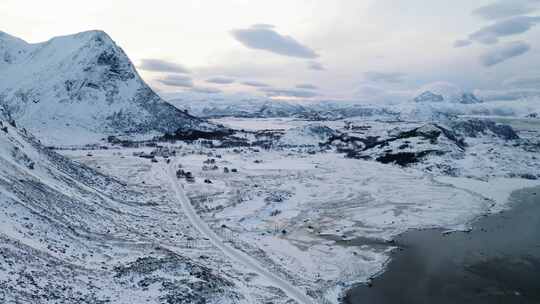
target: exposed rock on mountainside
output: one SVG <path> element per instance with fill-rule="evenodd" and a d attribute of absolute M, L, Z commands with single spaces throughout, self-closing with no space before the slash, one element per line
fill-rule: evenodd
<path fill-rule="evenodd" d="M 387 138 L 383 138 L 370 136 L 363 138 L 346 135 L 341 135 L 330 139 L 329 143 L 337 147 L 339 151 L 347 153 L 347 157 L 365 159 L 374 159 L 383 163 L 394 163 L 404 166 L 418 162 L 427 155 L 437 155 L 452 154 L 458 156 L 464 151 L 466 145 L 463 138 L 451 131 L 439 125 L 429 123 L 411 130 L 405 131 L 399 131 L 395 134 L 391 135 Z"/>
<path fill-rule="evenodd" d="M 471 104 L 482 103 L 483 101 L 479 99 L 472 93 L 463 93 L 459 99 L 457 101 L 458 103 L 465 104 Z"/>
<path fill-rule="evenodd" d="M 0 33 L 0 104 L 4 104 L 13 118 L 47 143 L 74 144 L 97 140 L 107 135 L 125 133 L 140 135 L 159 132 L 173 132 L 179 130 L 214 130 L 216 127 L 204 121 L 189 115 L 164 101 L 150 89 L 140 77 L 123 50 L 114 43 L 108 35 L 101 31 L 90 31 L 68 36 L 58 37 L 42 43 L 30 44 L 4 33 Z"/>
<path fill-rule="evenodd" d="M 531 174 L 528 163 L 534 168 L 537 158 L 527 154 L 538 150 L 538 142 L 534 139 L 520 138 L 511 126 L 497 123 L 487 120 L 471 119 L 448 120 L 444 123 L 399 122 L 395 123 L 395 127 L 388 129 L 389 123 L 373 123 L 357 126 L 346 123 L 344 130 L 328 140 L 322 147 L 333 149 L 351 158 L 369 160 L 409 167 L 414 167 L 429 172 L 446 175 L 456 176 L 465 172 L 473 174 L 475 166 L 482 167 L 486 171 L 503 171 L 502 166 L 509 176 L 527 176 L 527 178 L 536 178 L 537 173 Z M 519 158 L 524 163 L 514 164 L 513 157 Z M 494 144 L 500 145 L 497 150 L 490 147 Z"/>
<path fill-rule="evenodd" d="M 480 135 L 492 135 L 507 140 L 519 139 L 519 137 L 513 129 L 509 125 L 499 124 L 489 120 L 472 119 L 470 120 L 465 120 L 453 121 L 451 124 L 453 129 L 469 137 L 477 137 Z"/>
<path fill-rule="evenodd" d="M 234 132 L 233 130 L 222 128 L 224 129 L 204 131 L 196 130 L 178 130 L 175 132 L 169 133 L 165 133 L 160 139 L 168 141 L 174 140 L 178 140 L 189 141 L 200 139 L 222 139 L 228 136 L 233 134 Z"/>

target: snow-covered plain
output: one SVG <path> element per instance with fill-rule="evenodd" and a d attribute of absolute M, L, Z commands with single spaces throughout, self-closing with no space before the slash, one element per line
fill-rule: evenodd
<path fill-rule="evenodd" d="M 307 289 L 314 298 L 324 297 L 326 301 L 335 302 L 347 287 L 356 282 L 367 281 L 383 269 L 394 247 L 391 241 L 395 236 L 409 229 L 438 228 L 449 230 L 466 230 L 477 217 L 508 208 L 508 195 L 517 189 L 539 185 L 539 180 L 519 178 L 520 174 L 533 172 L 540 167 L 535 153 L 525 151 L 508 142 L 489 136 L 467 139 L 468 147 L 459 160 L 435 156 L 426 162 L 444 162 L 456 167 L 457 175 L 451 176 L 425 171 L 426 167 L 413 165 L 405 168 L 369 160 L 350 159 L 332 150 L 311 153 L 302 141 L 311 138 L 317 147 L 317 137 L 303 137 L 300 146 L 264 150 L 257 148 L 212 149 L 198 143 L 165 144 L 176 151 L 174 162 L 182 164 L 182 169 L 192 172 L 196 178 L 194 183 L 184 183 L 185 191 L 201 217 L 220 235 L 239 249 L 255 257 L 269 269 L 296 285 Z M 151 167 L 150 171 L 160 180 L 159 166 L 151 164 L 149 160 L 130 156 L 134 150 L 95 150 L 90 157 L 81 151 L 64 151 L 63 153 L 108 174 L 126 179 L 137 166 Z M 398 128 L 410 129 L 418 125 L 414 123 L 389 124 L 384 122 L 355 121 L 372 127 L 366 134 L 395 133 Z M 296 120 L 265 119 L 266 126 L 277 126 L 298 136 L 298 130 L 308 130 L 312 122 Z M 344 125 L 343 121 L 324 122 L 337 130 Z M 238 123 L 238 118 L 227 122 L 232 125 Z M 244 126 L 250 125 L 250 121 L 242 120 Z M 215 159 L 211 166 L 204 161 Z M 160 164 L 166 160 L 158 157 Z"/>
<path fill-rule="evenodd" d="M 305 125 L 305 121 L 297 119 L 291 118 L 244 118 L 228 117 L 226 118 L 211 119 L 211 121 L 218 124 L 222 124 L 228 127 L 239 130 L 249 130 L 253 131 L 274 129 L 279 130 L 285 130 Z"/>

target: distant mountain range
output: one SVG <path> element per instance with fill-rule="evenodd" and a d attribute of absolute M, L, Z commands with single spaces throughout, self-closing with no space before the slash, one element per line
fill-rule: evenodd
<path fill-rule="evenodd" d="M 186 93 L 180 98 L 173 98 L 169 101 L 179 108 L 183 109 L 196 116 L 206 118 L 236 117 L 241 118 L 294 118 L 312 120 L 336 120 L 354 117 L 365 117 L 373 119 L 383 119 L 390 120 L 402 118 L 411 119 L 417 118 L 423 120 L 438 120 L 441 114 L 448 110 L 447 107 L 466 105 L 482 104 L 484 102 L 471 93 L 466 92 L 454 93 L 435 93 L 431 91 L 425 91 L 409 102 L 404 102 L 394 105 L 380 105 L 358 104 L 350 102 L 324 101 L 304 103 L 271 100 L 263 97 L 236 95 L 212 94 L 212 96 Z"/>
<path fill-rule="evenodd" d="M 482 103 L 483 101 L 477 98 L 473 93 L 469 93 L 465 92 L 457 95 L 450 96 L 446 96 L 446 97 L 441 94 L 436 94 L 430 91 L 425 91 L 414 99 L 415 102 L 420 103 L 424 103 L 428 102 L 430 103 L 447 102 L 465 104 L 473 104 Z"/>
<path fill-rule="evenodd" d="M 249 118 L 294 118 L 310 120 L 335 120 L 353 117 L 397 117 L 398 113 L 381 106 L 366 105 L 343 102 L 337 102 L 323 101 L 311 103 L 303 103 L 273 100 L 262 97 L 235 95 L 228 96 L 224 94 L 222 95 L 206 96 L 202 97 L 197 94 L 186 94 L 181 98 L 173 98 L 169 100 L 175 106 L 186 111 L 191 114 L 203 118 L 219 118 L 226 117 Z"/>
<path fill-rule="evenodd" d="M 369 105 L 335 101 L 299 102 L 277 101 L 269 98 L 251 95 L 199 94 L 186 92 L 166 101 L 155 93 L 141 78 L 125 53 L 107 34 L 101 31 L 90 31 L 72 35 L 53 38 L 47 42 L 31 44 L 0 31 L 0 103 L 14 120 L 49 145 L 74 145 L 95 142 L 110 135 L 127 135 L 131 137 L 148 137 L 165 133 L 185 133 L 212 132 L 223 128 L 210 123 L 205 119 L 227 117 L 254 118 L 273 118 L 282 117 L 312 120 L 336 120 L 354 117 L 367 117 L 371 119 L 433 120 L 444 119 L 449 114 L 497 113 L 497 108 L 484 106 L 483 101 L 474 94 L 446 84 L 441 84 L 424 88 L 422 93 L 410 100 L 398 101 L 393 105 Z"/>
<path fill-rule="evenodd" d="M 41 139 L 47 143 L 70 143 L 75 144 L 98 139 L 109 134 L 120 134 L 145 135 L 155 133 L 172 132 L 180 129 L 213 130 L 217 127 L 182 111 L 163 100 L 143 81 L 122 49 L 103 31 L 89 31 L 73 35 L 58 37 L 42 43 L 31 44 L 0 31 L 0 102 L 14 119 Z"/>

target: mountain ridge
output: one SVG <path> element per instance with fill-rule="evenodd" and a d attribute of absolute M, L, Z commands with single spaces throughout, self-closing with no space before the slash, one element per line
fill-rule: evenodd
<path fill-rule="evenodd" d="M 56 37 L 44 42 L 30 44 L 23 40 L 5 33 L 0 34 L 0 104 L 6 107 L 12 117 L 47 143 L 81 143 L 87 140 L 96 141 L 108 135 L 126 134 L 145 135 L 195 129 L 201 131 L 214 130 L 218 127 L 178 109 L 161 98 L 144 82 L 123 50 L 104 31 L 93 30 L 75 34 Z"/>

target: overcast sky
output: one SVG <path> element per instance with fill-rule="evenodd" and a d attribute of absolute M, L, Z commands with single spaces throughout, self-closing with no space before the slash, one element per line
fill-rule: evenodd
<path fill-rule="evenodd" d="M 52 37 L 93 29 L 103 29 L 126 51 L 142 75 L 153 87 L 162 92 L 193 91 L 205 94 L 245 92 L 278 98 L 323 99 L 367 99 L 375 96 L 382 99 L 398 97 L 437 82 L 448 82 L 467 90 L 517 90 L 537 88 L 540 83 L 540 27 L 535 26 L 540 22 L 540 0 L 371 0 L 332 1 L 310 0 L 269 1 L 261 0 L 189 0 L 173 1 L 95 0 L 91 1 L 65 0 L 0 0 L 0 30 L 32 42 L 41 42 Z"/>

